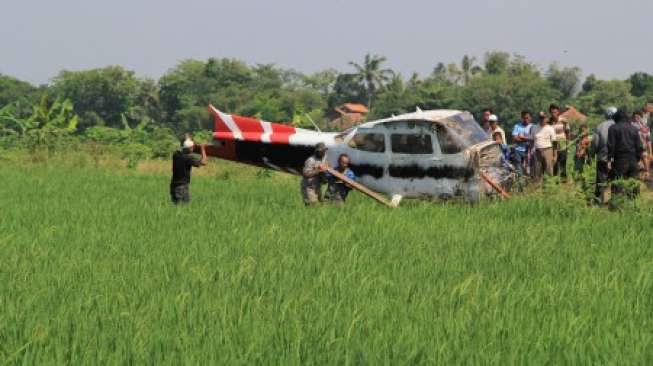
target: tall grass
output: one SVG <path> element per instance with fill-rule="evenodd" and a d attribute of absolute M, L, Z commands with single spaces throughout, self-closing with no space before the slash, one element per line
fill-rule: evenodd
<path fill-rule="evenodd" d="M 0 364 L 85 363 L 220 364 L 594 364 L 649 364 L 653 362 L 653 259 L 651 215 L 615 214 L 582 206 L 575 201 L 537 197 L 476 205 L 406 202 L 398 210 L 388 210 L 354 194 L 347 207 L 303 208 L 296 179 L 218 179 L 214 176 L 194 176 L 191 188 L 193 202 L 187 207 L 175 207 L 168 203 L 168 175 L 124 171 L 120 175 L 105 169 L 64 166 L 4 164 L 0 171 Z"/>

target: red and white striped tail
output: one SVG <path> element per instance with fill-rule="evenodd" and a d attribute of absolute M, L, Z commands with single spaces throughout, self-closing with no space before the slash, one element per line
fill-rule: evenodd
<path fill-rule="evenodd" d="M 212 105 L 207 108 L 214 118 L 214 137 L 216 140 L 229 141 L 246 141 L 279 144 L 289 144 L 291 136 L 295 135 L 297 131 L 294 127 L 278 123 L 273 123 L 251 118 L 227 114 L 220 111 Z"/>

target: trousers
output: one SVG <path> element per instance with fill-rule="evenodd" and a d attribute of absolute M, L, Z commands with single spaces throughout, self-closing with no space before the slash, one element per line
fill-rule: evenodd
<path fill-rule="evenodd" d="M 554 164 L 553 153 L 553 148 L 549 147 L 549 148 L 540 149 L 536 149 L 535 154 L 535 159 L 533 173 L 533 178 L 536 180 L 540 180 L 545 172 L 550 176 L 554 175 L 553 174 L 553 168 Z"/>
<path fill-rule="evenodd" d="M 189 185 L 187 184 L 171 184 L 170 189 L 171 201 L 175 204 L 187 204 L 190 202 Z"/>

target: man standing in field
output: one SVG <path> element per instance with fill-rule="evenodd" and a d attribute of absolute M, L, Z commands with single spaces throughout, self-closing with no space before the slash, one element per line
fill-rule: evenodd
<path fill-rule="evenodd" d="M 191 136 L 187 136 L 182 143 L 181 150 L 173 153 L 172 160 L 172 177 L 170 187 L 170 191 L 171 199 L 174 204 L 188 204 L 190 201 L 189 187 L 190 183 L 192 167 L 199 167 L 207 164 L 207 157 L 204 145 L 200 145 L 201 153 L 201 160 L 192 154 L 194 143 L 190 137 Z"/>
<path fill-rule="evenodd" d="M 516 170 L 518 175 L 522 176 L 527 174 L 529 148 L 531 143 L 531 125 L 532 115 L 530 111 L 522 111 L 521 116 L 521 121 L 514 126 L 512 134 L 512 139 L 516 142 L 515 153 L 513 156 Z"/>
<path fill-rule="evenodd" d="M 638 164 L 642 157 L 644 150 L 639 134 L 639 131 L 630 123 L 628 113 L 620 108 L 614 116 L 615 124 L 608 129 L 608 158 L 612 163 L 610 175 L 611 180 L 620 179 L 634 179 L 638 178 L 639 168 Z"/>
<path fill-rule="evenodd" d="M 309 157 L 305 162 L 304 167 L 302 171 L 301 190 L 304 203 L 307 206 L 311 206 L 317 204 L 322 201 L 321 187 L 324 179 L 324 172 L 327 170 L 326 159 L 327 146 L 323 143 L 318 143 L 315 147 L 314 154 Z"/>
<path fill-rule="evenodd" d="M 632 125 L 638 130 L 644 149 L 644 151 L 642 159 L 642 163 L 644 171 L 644 180 L 648 180 L 650 173 L 651 142 L 650 135 L 650 129 L 648 125 L 644 122 L 643 117 L 643 112 L 637 111 L 633 113 Z"/>
<path fill-rule="evenodd" d="M 610 107 L 606 109 L 606 114 L 607 120 L 599 124 L 596 128 L 593 135 L 590 147 L 591 155 L 596 155 L 596 186 L 595 195 L 597 200 L 601 203 L 605 203 L 606 199 L 605 194 L 609 178 L 608 139 L 608 132 L 610 127 L 615 123 L 613 119 L 614 115 L 617 111 L 616 107 Z"/>
<path fill-rule="evenodd" d="M 554 167 L 554 175 L 559 176 L 565 181 L 567 177 L 567 154 L 570 136 L 570 129 L 568 123 L 560 115 L 560 108 L 555 104 L 551 104 L 549 108 L 550 114 L 551 115 L 550 122 L 552 124 L 556 134 L 557 154 L 557 158 Z"/>
<path fill-rule="evenodd" d="M 556 140 L 556 136 L 553 127 L 549 124 L 549 120 L 547 116 L 544 112 L 540 112 L 539 117 L 539 124 L 532 127 L 531 132 L 533 139 L 534 160 L 532 176 L 535 182 L 541 181 L 544 173 L 545 173 L 549 176 L 553 176 L 553 167 L 556 157 L 556 153 L 553 147 Z"/>

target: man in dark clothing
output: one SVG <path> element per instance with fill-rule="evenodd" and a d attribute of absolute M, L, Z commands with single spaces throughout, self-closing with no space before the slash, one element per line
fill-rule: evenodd
<path fill-rule="evenodd" d="M 626 178 L 637 178 L 639 171 L 639 162 L 642 157 L 644 149 L 637 129 L 629 123 L 629 116 L 625 110 L 619 109 L 614 116 L 615 124 L 608 129 L 608 158 L 611 163 L 611 180 Z"/>
<path fill-rule="evenodd" d="M 610 107 L 606 109 L 606 114 L 607 120 L 601 123 L 597 126 L 591 141 L 590 149 L 591 155 L 596 155 L 596 185 L 595 196 L 600 203 L 607 203 L 606 190 L 609 180 L 609 171 L 608 144 L 608 136 L 609 128 L 614 125 L 614 115 L 617 111 L 617 107 Z"/>
<path fill-rule="evenodd" d="M 190 138 L 186 138 L 182 144 L 182 149 L 173 153 L 172 160 L 172 177 L 170 187 L 170 191 L 171 199 L 174 204 L 186 204 L 190 202 L 189 186 L 191 177 L 191 173 L 192 167 L 199 167 L 206 164 L 207 160 L 206 153 L 204 145 L 200 145 L 201 153 L 201 160 L 192 154 L 194 143 Z"/>

